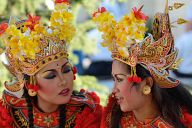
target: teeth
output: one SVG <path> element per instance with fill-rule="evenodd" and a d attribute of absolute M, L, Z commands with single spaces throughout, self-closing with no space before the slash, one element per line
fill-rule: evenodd
<path fill-rule="evenodd" d="M 117 100 L 121 100 L 123 98 L 121 97 L 116 97 Z"/>

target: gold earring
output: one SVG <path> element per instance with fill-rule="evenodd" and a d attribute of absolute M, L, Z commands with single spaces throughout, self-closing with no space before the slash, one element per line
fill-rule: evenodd
<path fill-rule="evenodd" d="M 32 89 L 28 89 L 28 92 L 29 96 L 33 97 L 37 95 L 37 91 L 35 91 Z"/>
<path fill-rule="evenodd" d="M 151 90 L 151 87 L 147 85 L 144 86 L 142 91 L 144 92 L 142 93 L 146 95 L 150 94 Z"/>

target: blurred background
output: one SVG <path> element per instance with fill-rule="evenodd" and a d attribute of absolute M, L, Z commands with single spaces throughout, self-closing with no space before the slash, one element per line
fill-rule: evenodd
<path fill-rule="evenodd" d="M 153 17 L 156 12 L 163 12 L 164 10 L 166 0 L 102 0 L 70 0 L 72 5 L 72 10 L 75 16 L 74 23 L 77 27 L 77 35 L 73 40 L 70 49 L 70 58 L 72 63 L 77 66 L 79 74 L 75 83 L 75 87 L 78 91 L 81 87 L 93 91 L 95 91 L 100 95 L 102 104 L 105 104 L 107 97 L 113 86 L 113 82 L 111 78 L 111 68 L 112 60 L 110 55 L 106 49 L 101 47 L 100 42 L 102 41 L 101 34 L 97 30 L 95 25 L 91 19 L 92 14 L 97 8 L 101 6 L 105 6 L 108 11 L 112 12 L 116 19 L 119 20 L 123 15 L 127 14 L 131 11 L 134 6 L 139 7 L 144 4 L 143 10 L 145 14 L 149 16 L 148 27 L 151 28 Z M 25 19 L 27 14 L 32 14 L 41 16 L 41 20 L 43 20 L 47 25 L 51 11 L 54 7 L 53 0 L 0 0 L 0 22 L 4 21 L 8 21 L 10 16 L 15 16 L 18 18 Z M 169 3 L 171 6 L 176 2 L 184 3 L 186 5 L 181 8 L 170 12 L 170 19 L 173 24 L 172 31 L 176 41 L 183 35 L 190 32 L 190 30 L 185 29 L 190 27 L 186 25 L 180 25 L 174 24 L 177 19 L 181 17 L 188 20 L 192 20 L 192 9 L 191 0 L 170 0 Z M 184 51 L 190 51 L 183 58 L 187 58 L 188 62 L 180 68 L 176 72 L 172 72 L 172 76 L 180 79 L 184 81 L 188 80 L 189 82 L 184 84 L 188 86 L 192 85 L 192 71 L 192 39 L 186 47 L 181 49 L 181 54 Z M 0 62 L 0 90 L 3 91 L 3 83 L 6 81 L 10 81 L 12 76 L 9 73 L 3 66 Z M 0 39 L 0 48 L 4 49 L 5 47 Z M 183 79 L 183 74 L 185 77 L 186 73 L 188 77 Z M 3 56 L 1 56 L 1 60 L 4 60 Z M 176 75 L 179 71 L 180 76 Z M 190 47 L 191 50 L 185 49 Z"/>

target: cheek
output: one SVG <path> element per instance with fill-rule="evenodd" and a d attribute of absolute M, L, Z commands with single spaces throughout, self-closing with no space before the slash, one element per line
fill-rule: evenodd
<path fill-rule="evenodd" d="M 55 90 L 58 83 L 57 80 L 40 80 L 39 82 L 38 80 L 39 90 L 41 92 L 46 94 L 50 94 L 49 95 L 53 93 L 54 89 Z"/>
<path fill-rule="evenodd" d="M 121 96 L 125 97 L 129 97 L 130 96 L 131 86 L 131 84 L 130 86 L 128 82 L 124 82 L 119 85 L 119 89 L 121 94 Z"/>
<path fill-rule="evenodd" d="M 122 90 L 122 94 L 124 98 L 124 102 L 122 106 L 123 106 L 122 108 L 126 111 L 131 111 L 139 108 L 142 107 L 145 102 L 145 100 L 141 92 L 137 88 L 133 86 L 134 87 L 127 87 L 123 89 L 125 90 Z"/>

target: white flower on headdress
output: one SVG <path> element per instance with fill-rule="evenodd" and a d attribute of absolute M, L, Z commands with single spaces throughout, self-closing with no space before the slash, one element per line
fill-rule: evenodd
<path fill-rule="evenodd" d="M 24 33 L 24 36 L 30 36 L 30 29 L 26 29 L 28 30 Z"/>
<path fill-rule="evenodd" d="M 50 28 L 48 28 L 47 31 L 48 34 L 52 34 L 53 32 L 54 31 Z"/>

